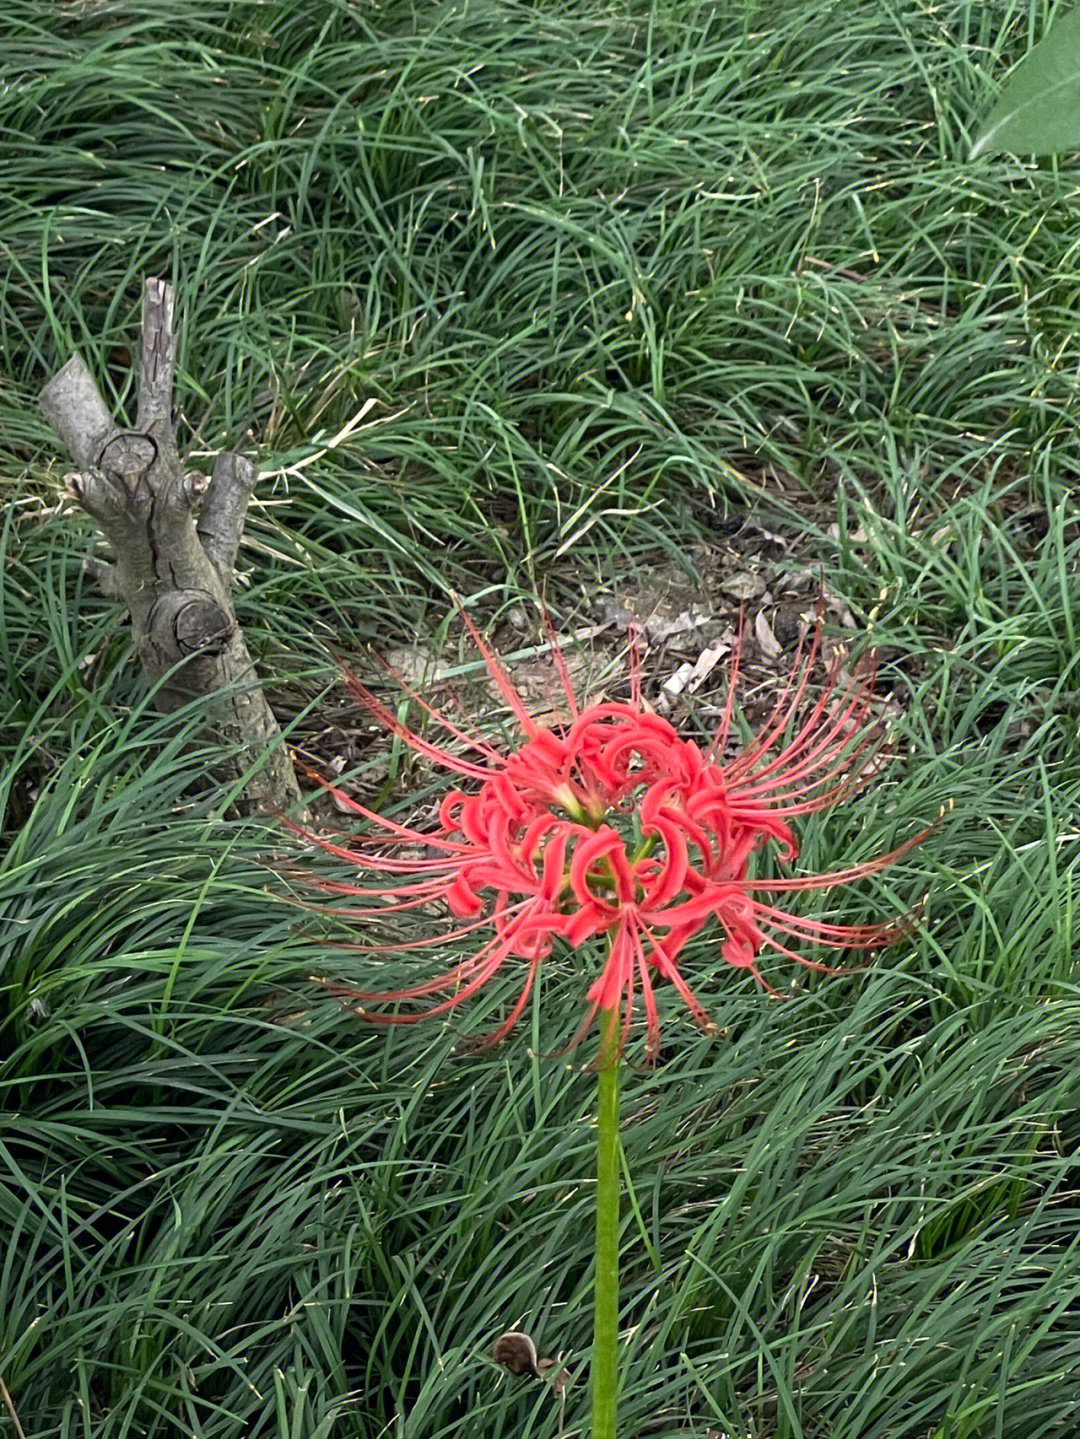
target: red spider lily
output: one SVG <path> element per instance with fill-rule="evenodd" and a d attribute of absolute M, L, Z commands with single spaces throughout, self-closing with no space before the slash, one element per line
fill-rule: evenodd
<path fill-rule="evenodd" d="M 883 727 L 873 716 L 873 665 L 863 665 L 844 681 L 835 662 L 816 702 L 803 703 L 820 644 L 820 623 L 808 648 L 801 643 L 790 675 L 772 713 L 751 742 L 725 761 L 739 672 L 740 640 L 734 645 L 726 704 L 715 737 L 704 750 L 642 704 L 636 652 L 631 662 L 631 700 L 580 707 L 551 627 L 551 649 L 571 717 L 552 728 L 535 722 L 502 665 L 463 613 L 465 625 L 526 738 L 519 748 L 504 754 L 464 721 L 456 723 L 398 676 L 402 689 L 448 737 L 442 744 L 428 740 L 397 718 L 355 675 L 345 671 L 349 689 L 391 734 L 462 781 L 443 798 L 435 827 L 422 831 L 379 816 L 303 765 L 343 807 L 368 821 L 370 833 L 340 841 L 286 820 L 300 837 L 379 879 L 375 886 L 312 878 L 325 893 L 379 897 L 377 905 L 326 911 L 358 918 L 418 909 L 441 900 L 460 924 L 451 931 L 409 944 L 339 946 L 371 953 L 455 942 L 486 928 L 491 932 L 475 951 L 432 979 L 382 994 L 329 983 L 332 994 L 365 1005 L 428 1002 L 418 1010 L 360 1010 L 374 1023 L 401 1024 L 454 1010 L 478 992 L 513 957 L 525 962 L 524 983 L 509 1013 L 483 1043 L 496 1043 L 510 1032 L 528 1001 L 540 965 L 557 942 L 576 950 L 600 935 L 608 940 L 608 957 L 587 992 L 587 1015 L 572 1043 L 580 1041 L 599 1012 L 620 1008 L 625 1045 L 639 988 L 645 1014 L 647 1055 L 655 1055 L 661 1034 L 653 982 L 670 981 L 703 1031 L 717 1030 L 680 971 L 679 958 L 688 941 L 711 921 L 719 925 L 724 959 L 762 981 L 756 961 L 765 946 L 811 969 L 840 972 L 793 949 L 788 941 L 839 951 L 876 951 L 909 929 L 908 918 L 852 926 L 801 917 L 769 901 L 778 893 L 841 887 L 886 868 L 927 836 L 928 829 L 876 859 L 823 875 L 766 879 L 751 877 L 752 858 L 770 843 L 785 862 L 799 853 L 790 821 L 834 805 L 864 784 L 882 761 Z"/>

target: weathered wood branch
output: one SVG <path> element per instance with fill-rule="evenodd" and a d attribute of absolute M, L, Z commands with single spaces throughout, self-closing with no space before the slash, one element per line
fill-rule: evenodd
<path fill-rule="evenodd" d="M 151 280 L 145 285 L 136 429 L 142 433 L 160 433 L 171 438 L 175 434 L 172 423 L 172 396 L 178 336 L 174 326 L 174 298 L 172 287 L 164 282 Z"/>
<path fill-rule="evenodd" d="M 216 696 L 211 718 L 220 740 L 239 749 L 229 777 L 238 776 L 263 761 L 244 787 L 246 800 L 252 806 L 288 806 L 300 795 L 277 723 L 261 691 L 231 600 L 234 563 L 257 470 L 246 458 L 226 452 L 217 457 L 212 479 L 183 469 L 171 409 L 177 343 L 172 286 L 152 278 L 145 286 L 137 417 L 134 430 L 118 427 L 83 360 L 74 355 L 42 390 L 39 401 L 45 418 L 70 452 L 79 469 L 66 477 L 67 493 L 95 521 L 112 548 L 115 561 L 101 572 L 109 597 L 122 597 L 130 613 L 135 646 L 148 679 L 155 685 L 159 707 L 170 712 L 199 695 Z"/>
<path fill-rule="evenodd" d="M 242 537 L 245 514 L 257 477 L 256 467 L 242 455 L 223 451 L 216 458 L 210 483 L 198 517 L 197 533 L 203 548 L 222 576 L 232 576 L 237 551 Z"/>
<path fill-rule="evenodd" d="M 107 442 L 117 431 L 117 426 L 89 371 L 79 355 L 75 353 L 48 383 L 39 395 L 39 403 L 47 422 L 58 435 L 80 468 L 93 464 Z"/>

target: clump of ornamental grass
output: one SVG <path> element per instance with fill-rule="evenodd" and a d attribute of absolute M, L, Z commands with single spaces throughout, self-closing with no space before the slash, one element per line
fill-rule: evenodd
<path fill-rule="evenodd" d="M 741 658 L 741 629 L 733 647 L 726 700 L 717 729 L 707 746 L 686 738 L 644 702 L 637 646 L 631 645 L 630 700 L 580 704 L 549 620 L 550 649 L 568 713 L 562 724 L 535 721 L 504 667 L 463 610 L 462 621 L 525 738 L 516 750 L 502 751 L 462 715 L 439 709 L 400 675 L 395 682 L 445 737 L 436 743 L 402 720 L 350 670 L 344 674 L 351 692 L 390 734 L 455 778 L 430 829 L 406 826 L 373 811 L 312 770 L 307 771 L 346 810 L 367 823 L 362 834 L 328 836 L 291 819 L 284 823 L 305 842 L 355 866 L 367 879 L 357 884 L 305 873 L 322 892 L 374 901 L 361 906 L 322 906 L 326 912 L 365 922 L 441 904 L 449 924 L 421 940 L 345 946 L 354 952 L 381 953 L 464 945 L 470 952 L 447 969 L 395 991 L 366 990 L 331 979 L 319 982 L 374 1024 L 399 1025 L 452 1013 L 513 963 L 523 973 L 519 994 L 498 1026 L 477 1042 L 489 1046 L 507 1038 L 527 1006 L 540 966 L 559 945 L 589 964 L 585 1016 L 569 1047 L 577 1046 L 599 1019 L 596 1277 L 592 1378 L 594 1439 L 616 1435 L 619 1184 L 618 1069 L 639 1005 L 644 1012 L 646 1058 L 655 1058 L 661 1039 L 655 984 L 670 982 L 702 1031 L 720 1032 L 680 968 L 688 941 L 711 925 L 718 931 L 723 958 L 779 997 L 757 967 L 764 950 L 826 974 L 849 972 L 818 957 L 819 952 L 870 953 L 896 942 L 913 924 L 910 914 L 861 925 L 809 918 L 776 902 L 779 896 L 841 888 L 883 870 L 926 838 L 927 828 L 875 859 L 824 874 L 756 876 L 755 858 L 771 847 L 784 865 L 799 857 L 794 821 L 839 804 L 872 780 L 887 754 L 887 736 L 874 707 L 874 662 L 867 657 L 845 674 L 837 658 L 813 702 L 807 696 L 821 646 L 821 619 L 799 648 L 772 712 L 749 742 L 729 754 Z"/>

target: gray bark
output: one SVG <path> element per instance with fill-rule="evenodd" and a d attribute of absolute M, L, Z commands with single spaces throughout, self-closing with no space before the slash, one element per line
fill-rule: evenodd
<path fill-rule="evenodd" d="M 151 278 L 145 285 L 137 416 L 133 430 L 117 426 L 86 365 L 74 355 L 43 389 L 38 400 L 45 418 L 71 454 L 79 470 L 66 475 L 67 494 L 95 521 L 114 551 L 112 565 L 91 564 L 107 595 L 123 598 L 130 612 L 134 642 L 146 676 L 156 687 L 158 707 L 170 712 L 200 695 L 218 695 L 212 710 L 213 727 L 224 744 L 241 746 L 226 778 L 237 777 L 259 763 L 243 789 L 247 807 L 287 807 L 300 798 L 297 782 L 276 721 L 262 693 L 231 602 L 233 567 L 257 470 L 247 459 L 229 452 L 218 455 L 211 479 L 183 470 L 172 417 L 172 391 L 177 343 L 171 285 Z"/>

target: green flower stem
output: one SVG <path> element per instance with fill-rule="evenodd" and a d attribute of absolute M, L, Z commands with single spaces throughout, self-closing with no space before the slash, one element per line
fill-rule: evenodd
<path fill-rule="evenodd" d="M 618 1379 L 618 1271 L 620 1182 L 619 1145 L 619 1011 L 617 1006 L 602 1012 L 602 1035 L 598 1073 L 596 1231 L 594 1302 L 594 1336 L 592 1362 L 592 1439 L 616 1439 L 616 1422 Z"/>

